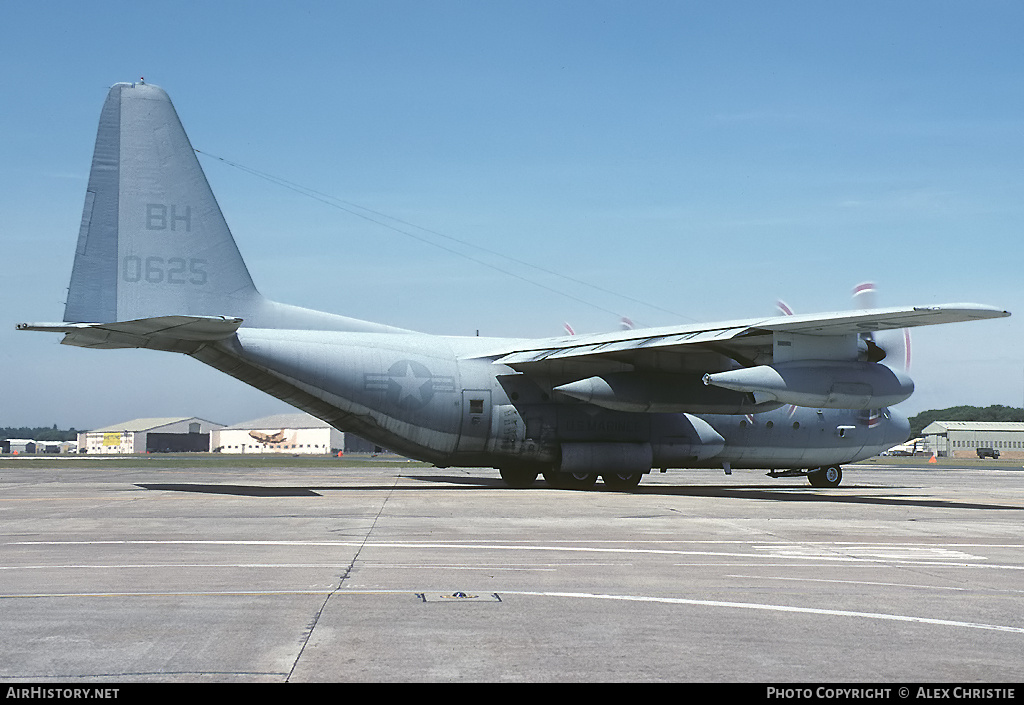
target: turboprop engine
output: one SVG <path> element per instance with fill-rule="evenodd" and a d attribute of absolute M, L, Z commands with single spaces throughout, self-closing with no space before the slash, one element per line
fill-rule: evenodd
<path fill-rule="evenodd" d="M 840 409 L 876 409 L 891 406 L 907 399 L 914 391 L 913 381 L 906 375 L 879 363 L 856 361 L 801 360 L 707 374 L 703 376 L 704 384 L 742 392 L 753 393 L 758 402 L 774 401 L 798 406 Z"/>

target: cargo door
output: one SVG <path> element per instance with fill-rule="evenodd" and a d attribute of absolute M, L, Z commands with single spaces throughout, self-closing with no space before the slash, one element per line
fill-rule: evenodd
<path fill-rule="evenodd" d="M 491 423 L 491 390 L 462 390 L 462 414 L 458 452 L 481 452 L 485 450 Z"/>

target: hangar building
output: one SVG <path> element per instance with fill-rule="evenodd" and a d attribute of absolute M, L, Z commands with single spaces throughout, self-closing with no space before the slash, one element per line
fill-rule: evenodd
<path fill-rule="evenodd" d="M 346 450 L 347 435 L 323 421 L 304 413 L 274 415 L 221 428 L 214 432 L 210 449 L 225 453 L 276 453 L 299 454 L 331 454 Z"/>
<path fill-rule="evenodd" d="M 78 441 L 40 441 L 29 439 L 2 439 L 0 443 L 0 453 L 17 455 L 22 454 L 47 454 L 78 453 Z"/>
<path fill-rule="evenodd" d="M 79 448 L 90 454 L 113 454 L 163 452 L 208 452 L 210 448 L 211 433 L 224 425 L 194 417 L 171 417 L 167 418 L 141 418 L 77 434 Z"/>
<path fill-rule="evenodd" d="M 30 439 L 6 439 L 0 442 L 0 448 L 4 454 L 33 454 L 37 452 L 37 441 Z"/>
<path fill-rule="evenodd" d="M 956 421 L 935 421 L 924 428 L 922 434 L 926 440 L 929 448 L 933 449 L 939 457 L 978 457 L 977 449 L 981 448 L 998 450 L 1002 458 L 1024 458 L 1024 422 L 978 422 Z"/>

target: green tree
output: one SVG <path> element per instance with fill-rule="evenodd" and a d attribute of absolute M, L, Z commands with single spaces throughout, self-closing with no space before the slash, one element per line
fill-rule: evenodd
<path fill-rule="evenodd" d="M 924 411 L 910 419 L 912 437 L 919 436 L 924 428 L 935 421 L 1019 422 L 1024 421 L 1024 409 L 999 405 L 994 405 L 986 407 L 964 406 L 956 406 L 945 409 Z"/>

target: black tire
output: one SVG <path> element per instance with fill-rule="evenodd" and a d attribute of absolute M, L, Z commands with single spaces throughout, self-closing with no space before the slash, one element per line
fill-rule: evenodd
<path fill-rule="evenodd" d="M 630 491 L 636 488 L 639 484 L 643 476 L 643 473 L 612 473 L 602 475 L 602 479 L 605 486 L 609 489 L 615 491 Z"/>
<path fill-rule="evenodd" d="M 597 473 L 565 473 L 552 470 L 544 473 L 544 478 L 550 486 L 560 489 L 568 489 L 581 490 L 590 489 L 596 482 L 598 478 Z"/>
<path fill-rule="evenodd" d="M 810 483 L 813 487 L 830 488 L 838 487 L 842 480 L 842 470 L 840 466 L 836 465 L 817 469 L 811 472 L 807 476 Z"/>
<path fill-rule="evenodd" d="M 519 469 L 501 468 L 499 472 L 502 479 L 510 488 L 526 488 L 532 486 L 536 480 L 539 472 Z"/>

